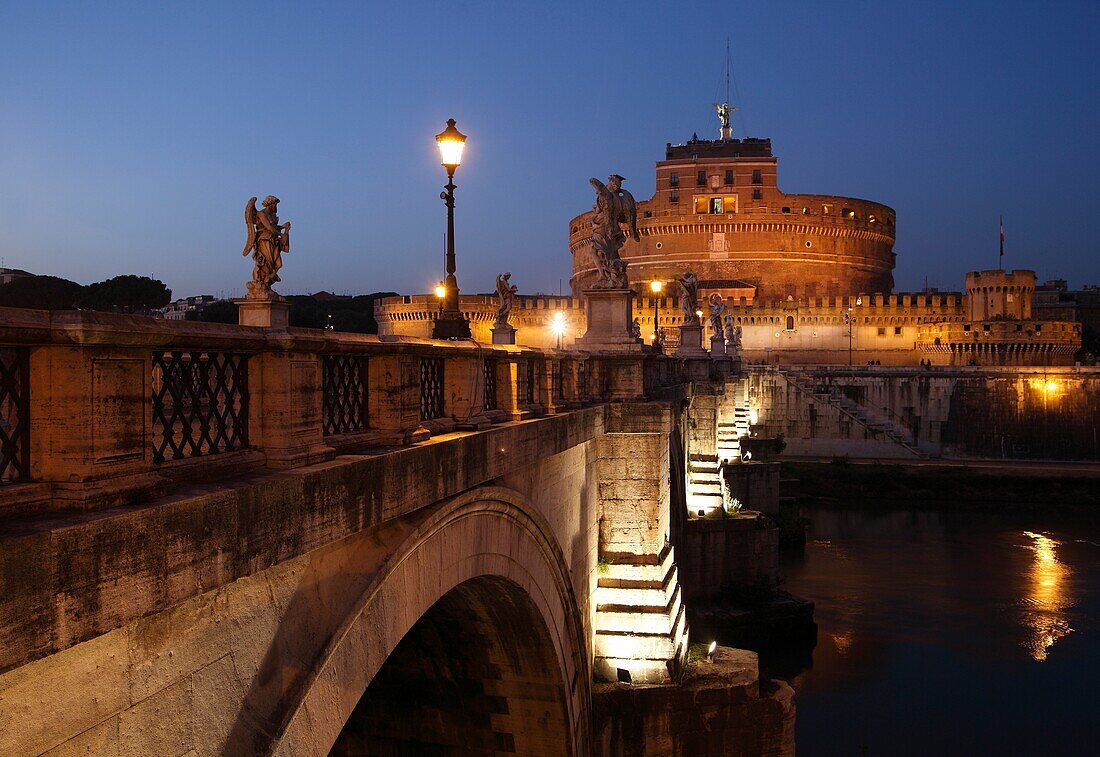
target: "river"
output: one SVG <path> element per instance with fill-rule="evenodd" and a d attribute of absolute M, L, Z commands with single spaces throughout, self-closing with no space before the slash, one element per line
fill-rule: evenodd
<path fill-rule="evenodd" d="M 803 513 L 811 522 L 805 553 L 784 555 L 782 567 L 787 591 L 815 600 L 818 637 L 812 656 L 764 653 L 762 661 L 769 674 L 786 678 L 797 691 L 796 743 L 800 755 L 1075 755 L 1100 753 L 1100 721 L 1095 702 L 1100 669 L 1100 524 L 1094 519 L 936 510 L 879 512 L 815 507 Z"/>

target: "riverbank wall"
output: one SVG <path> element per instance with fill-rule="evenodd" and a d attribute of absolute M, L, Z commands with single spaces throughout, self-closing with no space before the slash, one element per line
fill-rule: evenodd
<path fill-rule="evenodd" d="M 783 438 L 786 455 L 799 456 L 910 459 L 979 457 L 1001 459 L 1100 460 L 1100 369 L 1092 367 L 1003 368 L 922 368 L 856 367 L 749 368 L 743 376 L 727 384 L 719 413 L 753 418 L 748 430 L 749 437 Z"/>

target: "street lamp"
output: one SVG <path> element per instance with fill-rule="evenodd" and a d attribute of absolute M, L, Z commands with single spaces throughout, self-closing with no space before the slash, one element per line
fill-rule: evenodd
<path fill-rule="evenodd" d="M 853 318 L 852 313 L 853 309 L 850 305 L 845 313 L 844 320 L 848 330 L 849 342 L 849 366 L 852 366 L 852 344 Z"/>
<path fill-rule="evenodd" d="M 550 324 L 552 332 L 557 336 L 557 347 L 560 351 L 562 347 L 562 337 L 566 329 L 565 314 L 560 311 L 556 311 Z"/>
<path fill-rule="evenodd" d="M 650 282 L 651 293 L 653 294 L 654 308 L 653 344 L 656 344 L 657 338 L 659 331 L 659 325 L 658 298 L 663 290 L 664 282 L 655 279 Z"/>
<path fill-rule="evenodd" d="M 440 196 L 445 203 L 448 211 L 446 264 L 446 278 L 442 286 L 444 292 L 442 309 L 434 324 L 432 337 L 438 339 L 467 339 L 471 337 L 469 322 L 464 318 L 459 308 L 459 292 L 455 273 L 456 269 L 454 241 L 454 190 L 456 186 L 453 181 L 455 171 L 460 164 L 466 136 L 457 130 L 455 119 L 449 119 L 445 130 L 436 136 L 441 158 L 441 165 L 447 170 L 448 182 Z"/>

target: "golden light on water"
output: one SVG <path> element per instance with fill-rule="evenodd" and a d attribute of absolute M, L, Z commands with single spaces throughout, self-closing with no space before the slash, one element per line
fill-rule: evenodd
<path fill-rule="evenodd" d="M 1033 552 L 1033 561 L 1026 576 L 1028 581 L 1025 611 L 1023 621 L 1029 633 L 1027 645 L 1032 658 L 1037 661 L 1045 661 L 1051 647 L 1059 640 L 1073 631 L 1065 614 L 1070 604 L 1066 584 L 1071 572 L 1067 566 L 1058 560 L 1057 550 L 1061 543 L 1044 535 L 1024 530 L 1023 535 L 1032 540 L 1026 547 Z"/>

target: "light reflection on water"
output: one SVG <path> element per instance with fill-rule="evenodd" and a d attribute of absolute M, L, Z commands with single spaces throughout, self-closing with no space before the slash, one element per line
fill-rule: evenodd
<path fill-rule="evenodd" d="M 1082 745 L 1100 743 L 1100 722 L 1087 695 L 1100 675 L 1100 521 L 1093 516 L 937 510 L 864 510 L 820 506 L 801 513 L 812 522 L 805 551 L 783 555 L 784 589 L 815 601 L 818 632 L 814 648 L 767 648 L 762 656 L 767 673 L 790 681 L 796 692 L 796 741 L 802 754 L 935 755 L 1012 754 L 1077 755 L 1096 751 Z"/>
<path fill-rule="evenodd" d="M 1046 661 L 1050 647 L 1073 631 L 1064 612 L 1073 604 L 1066 596 L 1065 585 L 1071 575 L 1071 569 L 1059 560 L 1057 554 L 1060 542 L 1042 534 L 1024 530 L 1023 534 L 1033 542 L 1025 546 L 1033 552 L 1033 559 L 1028 576 L 1029 584 L 1021 619 L 1030 635 L 1027 646 L 1033 659 L 1037 661 Z"/>

